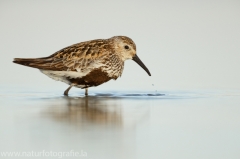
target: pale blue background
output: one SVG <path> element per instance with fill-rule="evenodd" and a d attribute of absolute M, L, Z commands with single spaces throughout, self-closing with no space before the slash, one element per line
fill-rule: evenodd
<path fill-rule="evenodd" d="M 194 89 L 205 88 L 210 89 L 215 88 L 240 89 L 240 76 L 239 72 L 240 66 L 240 44 L 240 1 L 236 0 L 213 0 L 193 1 L 189 0 L 179 1 L 175 0 L 163 1 L 93 1 L 65 1 L 61 0 L 43 1 L 27 1 L 25 0 L 17 1 L 0 0 L 0 40 L 1 44 L 0 51 L 0 59 L 1 75 L 0 82 L 3 84 L 19 84 L 23 85 L 35 82 L 39 85 L 67 88 L 65 84 L 51 80 L 35 69 L 29 68 L 14 64 L 11 62 L 14 57 L 40 57 L 47 56 L 62 48 L 75 43 L 83 41 L 101 38 L 108 38 L 117 35 L 125 35 L 131 37 L 137 45 L 137 52 L 139 56 L 152 73 L 152 77 L 148 76 L 145 71 L 132 61 L 127 61 L 125 67 L 122 77 L 116 81 L 112 81 L 101 86 L 100 89 L 111 89 L 115 90 L 120 89 L 155 89 L 159 90 L 178 89 Z"/>

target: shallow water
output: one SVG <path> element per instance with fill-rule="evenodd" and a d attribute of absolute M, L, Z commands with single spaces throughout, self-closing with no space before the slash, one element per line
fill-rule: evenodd
<path fill-rule="evenodd" d="M 240 91 L 219 90 L 211 91 L 164 91 L 158 93 L 134 91 L 128 92 L 108 91 L 91 91 L 89 96 L 87 97 L 77 91 L 72 91 L 69 97 L 62 96 L 60 91 L 50 92 L 46 90 L 28 89 L 22 89 L 19 87 L 16 89 L 9 89 L 6 87 L 1 87 L 0 98 L 0 150 L 4 152 L 45 151 L 65 152 L 70 151 L 79 152 L 83 151 L 87 153 L 87 157 L 82 158 L 100 159 L 141 158 L 192 159 L 204 158 L 218 159 L 222 158 L 231 159 L 240 158 Z"/>

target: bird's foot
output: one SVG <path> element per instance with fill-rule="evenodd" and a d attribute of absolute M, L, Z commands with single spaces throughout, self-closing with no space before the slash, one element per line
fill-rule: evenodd
<path fill-rule="evenodd" d="M 73 85 L 71 85 L 64 91 L 64 95 L 67 96 L 68 96 L 68 93 L 70 89 L 71 89 Z"/>
<path fill-rule="evenodd" d="M 85 96 L 88 96 L 88 88 L 85 88 Z"/>

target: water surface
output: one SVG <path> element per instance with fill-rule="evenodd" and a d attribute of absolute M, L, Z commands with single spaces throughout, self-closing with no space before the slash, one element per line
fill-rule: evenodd
<path fill-rule="evenodd" d="M 240 91 L 220 90 L 216 91 L 175 91 L 149 92 L 133 91 L 129 92 L 107 91 L 91 91 L 90 95 L 86 98 L 80 91 L 72 91 L 69 97 L 61 96 L 62 92 L 56 91 L 47 92 L 46 90 L 21 89 L 21 87 L 14 89 L 9 89 L 6 87 L 1 87 L 0 98 L 0 150 L 3 151 L 68 151 L 72 150 L 80 152 L 83 150 L 88 153 L 86 158 L 97 159 L 128 158 L 132 159 L 137 158 L 144 158 L 188 159 L 208 158 L 215 159 L 225 158 L 230 159 L 240 155 L 240 106 Z"/>

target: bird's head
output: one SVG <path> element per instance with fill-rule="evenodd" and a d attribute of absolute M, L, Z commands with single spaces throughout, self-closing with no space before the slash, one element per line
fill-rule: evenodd
<path fill-rule="evenodd" d="M 130 37 L 122 36 L 115 36 L 109 39 L 112 40 L 114 49 L 117 54 L 119 55 L 122 60 L 123 61 L 131 59 L 135 61 L 138 64 L 147 72 L 150 77 L 151 75 L 148 69 L 139 58 L 136 53 L 136 46 L 132 39 L 128 38 Z"/>

